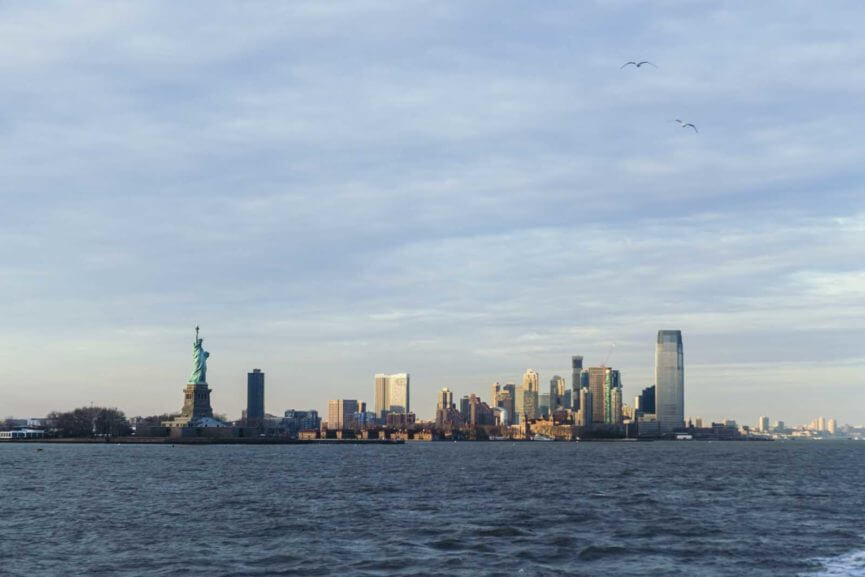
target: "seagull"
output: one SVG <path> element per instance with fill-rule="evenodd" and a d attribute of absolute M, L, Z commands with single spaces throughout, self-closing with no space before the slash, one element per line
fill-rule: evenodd
<path fill-rule="evenodd" d="M 632 61 L 628 61 L 619 68 L 622 69 L 629 65 L 633 65 L 638 68 L 645 64 L 648 64 L 656 68 L 658 68 L 655 64 L 649 61 L 642 61 L 638 62 Z"/>
<path fill-rule="evenodd" d="M 679 119 L 675 119 L 675 121 L 679 124 L 681 128 L 685 128 L 689 127 L 693 129 L 698 134 L 698 130 L 696 126 L 692 123 L 685 123 L 681 120 Z"/>

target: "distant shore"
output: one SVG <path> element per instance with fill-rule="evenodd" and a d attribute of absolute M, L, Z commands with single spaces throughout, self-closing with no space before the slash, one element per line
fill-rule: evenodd
<path fill-rule="evenodd" d="M 295 439 L 273 438 L 211 438 L 201 437 L 185 438 L 153 437 L 113 437 L 109 438 L 66 438 L 0 439 L 0 444 L 95 444 L 139 444 L 162 445 L 347 445 L 391 445 L 404 444 L 408 441 L 401 439 Z M 639 438 L 597 438 L 571 441 L 561 440 L 552 440 L 547 442 L 564 443 L 641 443 L 668 440 L 673 439 Z M 466 443 L 532 442 L 537 443 L 543 442 L 530 439 L 458 440 L 419 440 L 409 439 L 408 443 L 449 443 L 453 442 Z M 674 442 L 737 441 L 769 441 L 773 439 L 687 439 Z"/>
<path fill-rule="evenodd" d="M 265 438 L 182 438 L 174 439 L 166 437 L 117 437 L 115 438 L 66 438 L 0 439 L 0 444 L 103 444 L 149 444 L 178 445 L 325 445 L 348 444 L 387 445 L 404 444 L 404 440 L 374 439 L 318 439 L 312 440 Z"/>

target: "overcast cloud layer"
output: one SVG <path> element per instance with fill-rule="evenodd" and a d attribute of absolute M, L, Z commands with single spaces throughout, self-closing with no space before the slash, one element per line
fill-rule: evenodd
<path fill-rule="evenodd" d="M 761 414 L 798 423 L 823 415 L 852 423 L 865 422 L 865 114 L 865 13 L 860 2 L 543 2 L 360 2 L 224 3 L 212 2 L 81 3 L 21 2 L 0 4 L 0 414 L 31 417 L 92 402 L 118 406 L 132 416 L 180 410 L 196 323 L 212 353 L 208 373 L 215 410 L 237 418 L 245 402 L 245 372 L 260 366 L 267 374 L 267 411 L 326 406 L 328 398 L 371 399 L 374 372 L 411 372 L 413 407 L 422 419 L 432 416 L 437 387 L 487 396 L 492 381 L 515 381 L 531 366 L 546 384 L 555 373 L 567 375 L 572 353 L 622 369 L 626 400 L 652 381 L 656 330 L 683 329 L 686 366 L 686 415 L 752 421 Z M 619 69 L 630 59 L 651 59 L 659 68 Z M 700 134 L 677 127 L 674 117 L 697 124 Z"/>

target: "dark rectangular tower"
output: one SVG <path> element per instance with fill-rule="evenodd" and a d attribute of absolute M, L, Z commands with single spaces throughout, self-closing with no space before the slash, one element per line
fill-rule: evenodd
<path fill-rule="evenodd" d="M 247 388 L 247 409 L 246 413 L 247 419 L 247 426 L 252 427 L 259 427 L 263 425 L 265 413 L 264 402 L 264 381 L 265 375 L 261 370 L 256 368 L 250 373 L 248 373 Z"/>

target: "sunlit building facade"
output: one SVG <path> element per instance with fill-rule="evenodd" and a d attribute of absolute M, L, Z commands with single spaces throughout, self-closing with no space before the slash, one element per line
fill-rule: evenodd
<path fill-rule="evenodd" d="M 656 412 L 659 429 L 662 434 L 672 432 L 684 426 L 684 372 L 682 335 L 680 330 L 660 330 L 657 336 L 655 362 Z"/>

